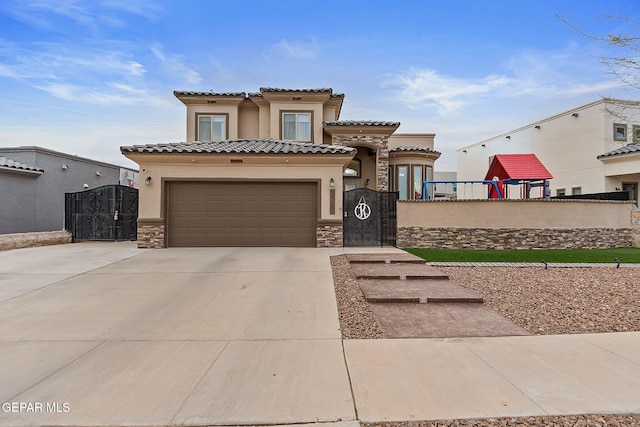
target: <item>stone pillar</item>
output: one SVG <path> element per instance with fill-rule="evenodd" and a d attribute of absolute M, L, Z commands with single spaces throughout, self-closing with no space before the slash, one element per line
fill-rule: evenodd
<path fill-rule="evenodd" d="M 389 191 L 389 175 L 389 151 L 387 147 L 386 140 L 385 142 L 385 146 L 378 149 L 377 166 L 377 191 Z"/>
<path fill-rule="evenodd" d="M 137 235 L 137 244 L 138 248 L 151 249 L 165 248 L 165 227 L 163 219 L 138 218 Z"/>
<path fill-rule="evenodd" d="M 341 220 L 319 220 L 317 226 L 317 247 L 343 247 L 343 226 Z"/>
<path fill-rule="evenodd" d="M 640 248 L 640 209 L 633 206 L 631 216 L 631 236 L 633 247 Z"/>

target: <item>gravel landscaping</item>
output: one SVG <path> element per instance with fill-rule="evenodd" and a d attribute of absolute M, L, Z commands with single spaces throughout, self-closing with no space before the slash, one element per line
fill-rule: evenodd
<path fill-rule="evenodd" d="M 441 271 L 447 274 L 453 282 L 482 295 L 487 306 L 533 334 L 542 335 L 640 331 L 640 268 L 533 268 L 511 267 L 439 267 Z M 333 256 L 331 260 L 342 334 L 343 339 L 371 339 L 382 338 L 382 334 L 370 309 L 344 256 Z"/>
<path fill-rule="evenodd" d="M 640 415 L 636 414 L 627 414 L 623 415 L 611 414 L 605 415 L 590 415 L 556 416 L 523 417 L 513 418 L 479 419 L 446 420 L 415 422 L 393 422 L 371 423 L 361 423 L 361 427 L 437 427 L 441 426 L 462 427 L 506 426 L 531 427 L 544 427 L 548 426 L 569 427 L 595 427 L 618 426 L 640 426 Z"/>
<path fill-rule="evenodd" d="M 523 268 L 448 267 L 439 269 L 448 274 L 451 280 L 464 287 L 475 291 L 484 297 L 486 305 L 530 332 L 537 335 L 640 331 L 640 269 L 632 268 L 551 268 L 546 270 L 542 268 Z"/>

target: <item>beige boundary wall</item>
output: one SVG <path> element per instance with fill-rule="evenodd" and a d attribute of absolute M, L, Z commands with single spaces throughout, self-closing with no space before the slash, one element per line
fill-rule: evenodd
<path fill-rule="evenodd" d="M 568 200 L 466 200 L 462 201 L 398 201 L 398 247 L 498 249 L 577 248 L 640 247 L 640 212 L 632 202 Z"/>

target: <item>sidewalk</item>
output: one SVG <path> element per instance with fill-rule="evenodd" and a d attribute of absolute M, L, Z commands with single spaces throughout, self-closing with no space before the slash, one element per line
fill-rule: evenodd
<path fill-rule="evenodd" d="M 363 422 L 437 420 L 460 418 L 484 418 L 611 413 L 640 413 L 640 332 L 623 333 L 547 336 L 505 337 L 450 339 L 370 340 L 344 340 L 344 346 L 359 420 Z"/>

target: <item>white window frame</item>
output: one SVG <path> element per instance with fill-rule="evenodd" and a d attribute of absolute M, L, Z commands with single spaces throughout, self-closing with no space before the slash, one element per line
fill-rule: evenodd
<path fill-rule="evenodd" d="M 196 116 L 196 129 L 197 133 L 196 140 L 199 141 L 217 141 L 226 140 L 228 136 L 228 114 L 219 114 L 197 113 Z M 201 132 L 201 127 L 200 122 L 201 118 L 207 118 L 207 117 L 211 119 L 210 125 L 211 127 L 209 130 L 212 139 L 202 139 Z M 218 119 L 217 123 L 220 123 L 220 119 L 222 119 L 222 133 L 219 138 L 216 138 L 214 134 L 214 123 L 216 123 L 216 119 Z"/>
<path fill-rule="evenodd" d="M 640 143 L 640 125 L 633 125 L 632 128 L 633 135 L 632 136 L 632 141 L 635 143 Z"/>
<path fill-rule="evenodd" d="M 615 141 L 627 141 L 628 135 L 627 128 L 627 124 L 619 123 L 614 123 L 613 126 L 613 136 Z M 622 131 L 623 136 L 618 136 L 618 129 L 621 129 Z"/>
<path fill-rule="evenodd" d="M 313 111 L 281 111 L 281 139 L 285 140 L 289 140 L 307 142 L 313 142 Z M 299 122 L 299 116 L 308 116 L 309 130 L 309 135 L 300 135 Z M 294 125 L 294 129 L 295 135 L 290 135 L 286 135 L 285 122 L 285 117 L 291 115 L 295 117 Z M 293 138 L 289 137 L 293 136 Z"/>

